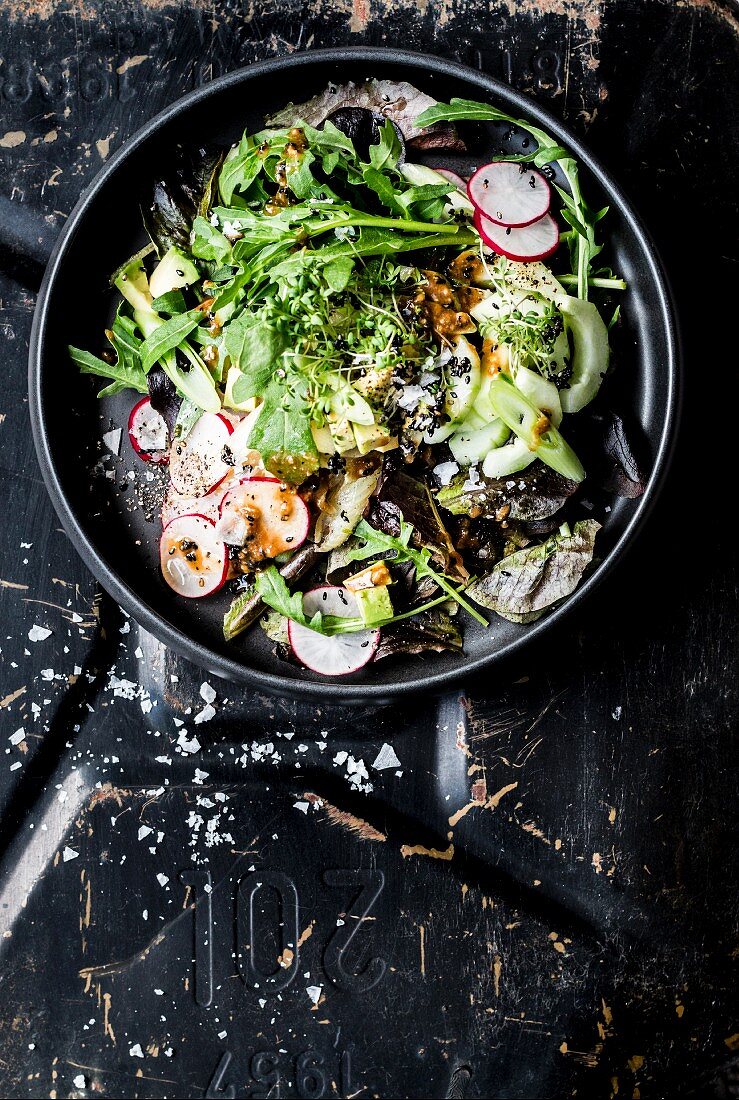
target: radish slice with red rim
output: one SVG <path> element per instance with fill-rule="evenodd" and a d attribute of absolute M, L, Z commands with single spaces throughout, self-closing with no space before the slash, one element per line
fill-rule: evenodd
<path fill-rule="evenodd" d="M 496 161 L 483 166 L 476 171 L 467 184 L 468 195 L 475 207 L 486 218 L 495 223 L 515 228 L 526 226 L 544 216 L 550 208 L 551 194 L 549 184 L 542 174 L 525 165 L 508 161 Z"/>
<path fill-rule="evenodd" d="M 144 461 L 160 464 L 169 462 L 169 435 L 166 422 L 159 412 L 154 409 L 148 397 L 144 397 L 132 408 L 128 422 L 128 434 L 135 453 Z"/>
<path fill-rule="evenodd" d="M 204 412 L 184 439 L 175 439 L 170 454 L 170 472 L 173 486 L 177 492 L 187 496 L 202 497 L 214 490 L 225 478 L 231 468 L 223 456 L 228 454 L 226 447 L 233 428 L 228 419 L 220 414 Z"/>
<path fill-rule="evenodd" d="M 177 594 L 187 598 L 201 598 L 212 594 L 222 587 L 227 578 L 229 569 L 229 557 L 225 543 L 217 535 L 214 521 L 198 513 L 175 517 L 163 530 L 160 542 L 160 562 L 162 574 L 166 582 Z"/>
<path fill-rule="evenodd" d="M 529 225 L 519 228 L 500 226 L 482 217 L 476 210 L 473 220 L 475 227 L 485 243 L 497 253 L 515 261 L 530 262 L 546 258 L 556 250 L 559 244 L 559 228 L 553 217 L 548 214 Z"/>
<path fill-rule="evenodd" d="M 231 486 L 233 478 L 229 473 L 224 480 L 210 493 L 200 497 L 179 494 L 170 482 L 162 507 L 161 518 L 163 527 L 176 517 L 194 513 L 201 514 L 215 522 L 219 519 L 219 507 L 222 499 Z"/>
<path fill-rule="evenodd" d="M 297 549 L 307 538 L 310 527 L 310 515 L 307 505 L 292 487 L 276 478 L 266 477 L 252 477 L 242 479 L 225 493 L 220 503 L 217 530 L 226 543 L 246 548 L 252 561 L 271 559 L 284 552 Z"/>
<path fill-rule="evenodd" d="M 464 178 L 454 171 L 443 167 L 434 167 L 433 170 L 455 185 L 456 188 L 462 193 L 467 194 L 467 183 Z"/>
<path fill-rule="evenodd" d="M 328 637 L 290 620 L 288 624 L 288 634 L 291 647 L 295 655 L 302 664 L 318 674 L 329 677 L 344 676 L 358 671 L 373 659 L 380 640 L 380 630 L 368 629 Z M 311 590 L 303 596 L 304 614 L 309 618 L 320 610 L 323 614 L 344 617 L 358 617 L 358 610 L 355 598 L 351 592 L 341 586 L 322 586 Z"/>

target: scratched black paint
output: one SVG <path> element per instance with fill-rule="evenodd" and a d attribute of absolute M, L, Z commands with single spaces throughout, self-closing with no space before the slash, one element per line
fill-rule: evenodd
<path fill-rule="evenodd" d="M 201 10 L 89 4 L 88 17 L 60 10 L 47 20 L 1 14 L 0 145 L 3 258 L 0 323 L 6 338 L 0 455 L 4 475 L 3 580 L 28 588 L 0 588 L 3 607 L 1 743 L 23 725 L 27 752 L 2 756 L 3 939 L 0 1081 L 10 1097 L 92 1093 L 114 1097 L 305 1095 L 443 1096 L 450 1088 L 480 1097 L 612 1096 L 670 1097 L 734 1095 L 736 900 L 731 733 L 736 717 L 734 625 L 736 589 L 721 473 L 733 461 L 729 434 L 710 439 L 711 471 L 705 472 L 704 384 L 724 358 L 724 328 L 707 323 L 725 303 L 735 276 L 736 191 L 724 185 L 735 166 L 737 32 L 733 6 L 604 1 L 542 16 L 470 3 L 443 18 L 435 4 L 361 10 L 295 2 L 247 10 L 234 3 Z M 557 641 L 458 698 L 347 717 L 218 687 L 217 718 L 196 728 L 203 747 L 193 758 L 172 752 L 173 717 L 199 705 L 200 673 L 155 646 L 99 594 L 56 526 L 34 465 L 24 403 L 24 362 L 37 269 L 56 230 L 104 156 L 149 116 L 188 88 L 243 63 L 301 46 L 361 41 L 437 50 L 476 64 L 551 103 L 621 178 L 655 234 L 681 303 L 690 377 L 683 447 L 669 491 L 631 559 Z M 299 902 L 299 969 L 280 997 L 263 998 L 241 978 L 240 884 L 262 868 L 293 881 Z M 383 741 L 393 742 L 404 775 L 371 771 L 372 794 L 352 793 L 331 760 L 340 749 L 371 762 Z M 187 823 L 197 798 L 226 793 L 234 841 L 207 847 Z M 138 700 L 113 699 L 106 686 L 112 668 L 149 688 L 158 705 L 144 717 Z M 352 942 L 333 939 L 353 905 L 359 915 L 376 882 L 384 882 Z M 342 967 L 350 977 L 385 969 L 370 989 L 341 988 L 331 977 L 342 942 Z M 280 745 L 280 762 L 238 761 L 251 743 Z M 263 935 L 279 937 L 275 907 L 262 891 Z M 34 645 L 25 636 L 36 621 L 55 629 L 51 639 Z M 307 791 L 322 796 L 322 809 L 295 810 Z M 365 898 L 344 876 L 366 874 Z M 306 986 L 322 986 L 315 1011 Z M 65 679 L 40 680 L 50 666 Z M 696 284 L 696 266 L 712 275 Z"/>

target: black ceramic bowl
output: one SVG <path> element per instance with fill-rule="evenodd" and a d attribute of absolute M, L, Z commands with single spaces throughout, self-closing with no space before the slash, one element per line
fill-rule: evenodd
<path fill-rule="evenodd" d="M 446 60 L 388 49 L 322 50 L 254 65 L 228 75 L 184 97 L 145 125 L 103 168 L 78 202 L 52 255 L 38 299 L 30 349 L 30 403 L 35 440 L 42 472 L 58 514 L 81 556 L 108 592 L 145 627 L 169 646 L 216 674 L 282 693 L 340 701 L 383 700 L 400 693 L 441 689 L 457 678 L 470 676 L 546 631 L 584 599 L 617 560 L 651 506 L 664 475 L 675 425 L 678 388 L 678 358 L 675 322 L 662 270 L 648 237 L 618 187 L 574 136 L 538 105 L 485 75 Z M 105 292 L 111 271 L 145 242 L 139 210 L 157 174 L 167 166 L 174 144 L 207 140 L 230 145 L 245 128 L 258 129 L 265 115 L 291 101 L 302 102 L 332 82 L 372 77 L 407 80 L 442 101 L 454 96 L 484 100 L 539 124 L 572 150 L 581 163 L 585 192 L 596 203 L 608 202 L 609 260 L 629 283 L 621 310 L 631 351 L 619 367 L 631 414 L 647 446 L 648 489 L 639 499 L 612 498 L 598 541 L 599 564 L 570 600 L 534 625 L 519 626 L 495 617 L 487 632 L 469 620 L 465 624 L 465 653 L 385 660 L 347 679 L 328 680 L 279 660 L 259 627 L 227 645 L 220 627 L 229 596 L 224 592 L 203 602 L 178 599 L 161 580 L 158 565 L 159 520 L 130 507 L 134 489 L 120 490 L 131 470 L 139 480 L 145 472 L 129 447 L 125 426 L 132 401 L 130 393 L 98 403 L 94 381 L 79 374 L 66 355 L 67 343 L 96 348 L 111 311 L 112 296 Z M 121 454 L 113 481 L 91 473 L 101 455 L 101 436 L 114 425 L 123 426 Z"/>

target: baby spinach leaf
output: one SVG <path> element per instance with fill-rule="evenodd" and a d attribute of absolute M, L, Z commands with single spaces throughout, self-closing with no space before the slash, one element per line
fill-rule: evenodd
<path fill-rule="evenodd" d="M 290 483 L 300 484 L 319 467 L 319 458 L 311 430 L 309 406 L 304 382 L 296 377 L 291 388 L 287 388 L 281 379 L 272 379 L 262 394 L 263 401 L 262 410 L 251 431 L 248 445 L 259 452 L 267 469 L 276 476 Z"/>
<path fill-rule="evenodd" d="M 237 401 L 242 402 L 260 394 L 266 389 L 285 347 L 284 338 L 274 329 L 263 315 L 249 313 L 245 311 L 236 316 L 225 328 L 223 342 L 232 364 L 242 370 L 242 375 L 234 385 L 234 396 Z"/>
<path fill-rule="evenodd" d="M 351 256 L 340 256 L 326 264 L 323 269 L 323 275 L 330 289 L 336 293 L 342 292 L 348 284 L 352 276 L 354 268 L 354 258 Z"/>
<path fill-rule="evenodd" d="M 198 216 L 194 219 L 191 249 L 194 256 L 207 261 L 214 261 L 220 264 L 226 264 L 231 256 L 232 247 L 229 239 L 206 219 Z"/>
<path fill-rule="evenodd" d="M 154 312 L 170 316 L 183 313 L 187 311 L 187 306 L 182 290 L 176 289 L 168 292 L 162 295 L 153 301 L 151 307 Z"/>

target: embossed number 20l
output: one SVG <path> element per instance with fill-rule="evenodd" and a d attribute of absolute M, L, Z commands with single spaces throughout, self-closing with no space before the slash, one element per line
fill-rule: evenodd
<path fill-rule="evenodd" d="M 299 917 L 298 895 L 294 882 L 281 872 L 264 870 L 251 873 L 239 881 L 236 894 L 236 925 L 238 969 L 244 984 L 263 993 L 276 993 L 288 987 L 296 977 L 300 966 Z M 349 904 L 343 908 L 343 921 L 338 923 L 323 949 L 323 967 L 327 976 L 338 988 L 353 992 L 365 992 L 381 981 L 386 969 L 386 961 L 373 956 L 358 973 L 350 972 L 345 961 L 348 949 L 383 889 L 384 876 L 381 870 L 349 869 L 325 870 L 324 882 L 330 887 L 343 889 L 349 896 Z M 212 1003 L 213 983 L 213 926 L 210 873 L 204 870 L 189 869 L 180 873 L 180 881 L 194 892 L 194 997 L 199 1005 L 206 1007 Z M 261 890 L 271 889 L 278 899 L 279 907 L 277 967 L 271 973 L 261 970 L 255 956 L 260 935 L 270 930 L 261 928 L 257 900 Z"/>

